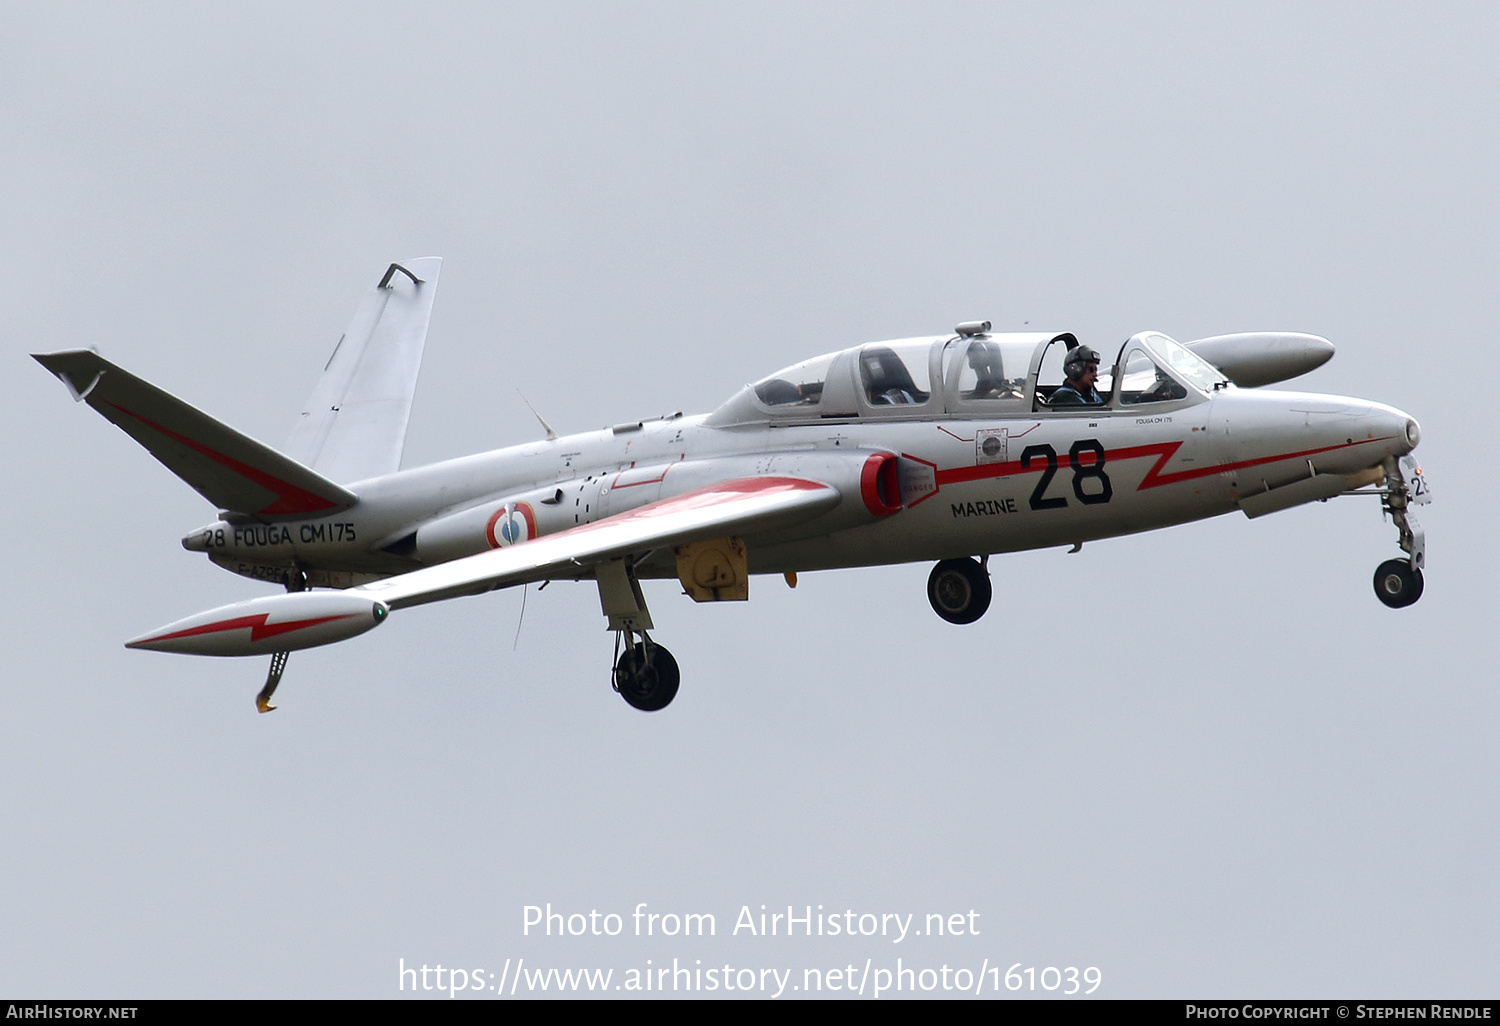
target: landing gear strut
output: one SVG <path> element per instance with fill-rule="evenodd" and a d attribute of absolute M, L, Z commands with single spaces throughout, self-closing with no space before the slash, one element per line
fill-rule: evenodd
<path fill-rule="evenodd" d="M 289 652 L 281 651 L 273 654 L 267 679 L 263 687 L 256 697 L 257 711 L 263 714 L 275 710 L 276 706 L 270 705 L 270 699 L 279 685 L 285 669 Z"/>
<path fill-rule="evenodd" d="M 1409 454 L 1398 460 L 1391 458 L 1385 462 L 1385 487 L 1381 492 L 1383 511 L 1389 515 L 1400 533 L 1399 543 L 1407 558 L 1392 559 L 1382 563 L 1376 570 L 1373 582 L 1375 593 L 1382 603 L 1392 608 L 1403 608 L 1416 602 L 1422 596 L 1424 585 L 1422 569 L 1425 564 L 1425 533 L 1410 510 L 1412 504 L 1425 504 L 1430 498 L 1416 462 Z M 1410 480 L 1403 471 L 1410 472 Z"/>
<path fill-rule="evenodd" d="M 935 565 L 930 575 L 927 588 L 929 600 L 935 612 L 947 622 L 963 625 L 975 622 L 988 610 L 992 597 L 992 588 L 986 568 L 980 561 L 970 558 L 944 560 Z"/>
<path fill-rule="evenodd" d="M 653 642 L 642 631 L 640 643 L 627 640 L 623 654 L 619 655 L 613 674 L 613 687 L 630 706 L 643 711 L 656 711 L 666 707 L 676 695 L 680 681 L 680 672 L 674 657 L 666 648 Z M 621 635 L 630 640 L 632 633 L 627 631 L 618 633 L 616 647 L 618 653 Z"/>
<path fill-rule="evenodd" d="M 273 654 L 267 678 L 263 687 L 256 697 L 257 711 L 263 714 L 278 708 L 270 704 L 270 700 L 280 683 L 285 670 L 289 652 L 281 651 Z M 295 566 L 287 572 L 283 582 L 288 593 L 307 591 L 309 586 L 306 574 L 301 567 Z"/>
<path fill-rule="evenodd" d="M 630 706 L 643 711 L 656 711 L 666 707 L 676 695 L 681 680 L 677 662 L 667 649 L 651 640 L 646 632 L 654 628 L 632 562 L 621 558 L 596 565 L 595 572 L 603 610 L 608 620 L 608 628 L 616 634 L 615 650 L 616 658 L 612 675 L 612 686 Z"/>

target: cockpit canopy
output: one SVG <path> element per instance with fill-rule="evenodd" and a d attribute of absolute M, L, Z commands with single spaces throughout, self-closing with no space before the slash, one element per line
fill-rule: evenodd
<path fill-rule="evenodd" d="M 1079 342 L 1071 333 L 1006 333 L 928 337 L 871 343 L 803 361 L 749 385 L 710 416 L 708 423 L 718 426 L 758 423 L 785 424 L 854 419 L 926 419 L 939 416 L 998 417 L 1100 412 L 1196 403 L 1230 383 L 1217 368 L 1164 334 L 1147 331 L 1126 340 L 1113 364 L 1100 366 L 1096 386 L 1102 402 L 1079 405 L 1070 389 L 1071 406 L 1051 399 L 1063 384 L 1066 356 Z"/>

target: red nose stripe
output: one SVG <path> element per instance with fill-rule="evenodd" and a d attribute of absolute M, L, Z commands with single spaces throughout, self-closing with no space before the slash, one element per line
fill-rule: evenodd
<path fill-rule="evenodd" d="M 1292 459 L 1303 459 L 1319 454 L 1388 440 L 1390 436 L 1382 436 L 1322 447 L 1164 473 L 1163 468 L 1182 445 L 1181 440 L 1112 449 L 1105 452 L 1106 463 L 1115 463 L 1123 460 L 1155 457 L 1156 461 L 1144 477 L 1137 490 L 1144 490 L 1223 473 L 1228 473 Z M 1038 472 L 1050 465 L 1038 458 L 1026 469 L 1019 460 L 1000 463 L 956 467 L 936 471 L 936 480 L 939 487 L 978 480 Z M 1093 466 L 1093 457 L 1091 453 L 1089 461 L 1082 466 Z"/>
<path fill-rule="evenodd" d="M 350 617 L 355 614 L 346 614 L 271 624 L 266 624 L 269 614 L 259 614 L 221 621 L 141 640 L 133 645 L 142 646 L 153 643 L 225 631 L 250 628 L 251 632 L 250 641 L 254 642 L 300 629 Z"/>

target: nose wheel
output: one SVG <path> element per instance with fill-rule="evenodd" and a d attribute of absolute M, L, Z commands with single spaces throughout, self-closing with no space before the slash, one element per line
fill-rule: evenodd
<path fill-rule="evenodd" d="M 934 611 L 945 621 L 961 625 L 975 622 L 988 610 L 992 597 L 992 588 L 986 568 L 980 561 L 970 558 L 942 560 L 933 568 L 928 581 L 928 597 Z"/>
<path fill-rule="evenodd" d="M 1412 567 L 1408 559 L 1392 559 L 1381 564 L 1374 574 L 1374 590 L 1381 602 L 1392 608 L 1403 608 L 1416 602 L 1422 595 L 1424 582 L 1421 570 Z"/>
<path fill-rule="evenodd" d="M 1402 608 L 1412 605 L 1421 597 L 1424 587 L 1422 568 L 1425 564 L 1425 534 L 1412 511 L 1411 506 L 1425 504 L 1430 501 L 1430 494 L 1414 458 L 1407 454 L 1398 460 L 1389 458 L 1385 467 L 1385 487 L 1381 492 L 1383 509 L 1400 531 L 1399 544 L 1409 556 L 1383 562 L 1376 570 L 1373 581 L 1375 593 L 1381 602 L 1391 608 Z"/>
<path fill-rule="evenodd" d="M 616 663 L 613 675 L 613 687 L 630 706 L 643 711 L 657 711 L 666 707 L 676 695 L 680 681 L 680 672 L 675 659 L 666 648 L 652 641 L 642 633 L 640 642 L 628 643 Z"/>

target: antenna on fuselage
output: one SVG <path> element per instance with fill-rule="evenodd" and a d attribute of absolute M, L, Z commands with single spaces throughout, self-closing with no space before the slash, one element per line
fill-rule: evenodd
<path fill-rule="evenodd" d="M 545 438 L 549 441 L 557 440 L 558 436 L 554 429 L 546 422 L 525 397 L 517 387 L 517 393 L 528 407 L 544 429 L 546 433 Z"/>

